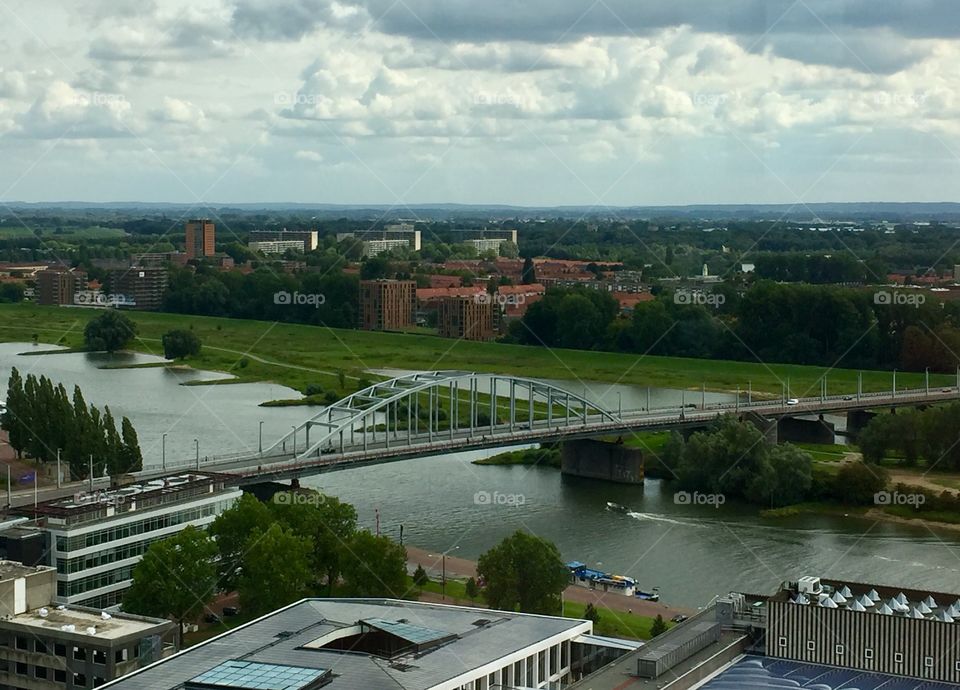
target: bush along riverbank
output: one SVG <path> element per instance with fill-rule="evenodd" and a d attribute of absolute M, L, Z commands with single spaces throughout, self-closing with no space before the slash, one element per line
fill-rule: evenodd
<path fill-rule="evenodd" d="M 556 468 L 561 468 L 561 444 L 543 444 L 538 448 L 532 448 L 502 453 L 491 457 L 474 460 L 472 464 L 479 465 L 537 465 Z"/>

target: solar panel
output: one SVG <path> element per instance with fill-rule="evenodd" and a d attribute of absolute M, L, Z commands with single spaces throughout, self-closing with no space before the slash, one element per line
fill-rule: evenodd
<path fill-rule="evenodd" d="M 229 660 L 188 681 L 187 687 L 222 688 L 234 688 L 240 690 L 305 690 L 328 674 L 330 670 L 235 660 Z"/>

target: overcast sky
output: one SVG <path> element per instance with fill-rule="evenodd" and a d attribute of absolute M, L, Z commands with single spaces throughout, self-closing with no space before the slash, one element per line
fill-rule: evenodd
<path fill-rule="evenodd" d="M 251 0 L 0 0 L 0 200 L 379 203 L 424 202 L 609 205 L 826 201 L 960 201 L 960 2 L 949 0 Z"/>

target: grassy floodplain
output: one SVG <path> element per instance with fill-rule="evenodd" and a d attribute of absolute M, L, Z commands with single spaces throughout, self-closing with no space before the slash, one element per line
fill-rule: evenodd
<path fill-rule="evenodd" d="M 703 384 L 712 391 L 733 391 L 751 381 L 755 394 L 781 395 L 782 381 L 790 380 L 791 396 L 819 395 L 821 377 L 827 372 L 830 394 L 850 393 L 856 390 L 857 371 L 809 366 L 661 357 L 450 340 L 431 335 L 370 332 L 294 324 L 161 313 L 126 312 L 139 326 L 140 336 L 130 347 L 138 352 L 162 355 L 160 336 L 173 328 L 192 328 L 205 345 L 201 355 L 189 361 L 195 368 L 227 372 L 236 375 L 240 381 L 273 381 L 302 391 L 312 382 L 330 390 L 355 390 L 358 378 L 368 378 L 367 370 L 385 368 L 434 370 L 454 369 L 569 380 L 596 381 L 643 386 L 697 389 Z M 4 304 L 0 306 L 0 341 L 30 342 L 34 337 L 40 342 L 82 348 L 84 325 L 100 313 L 95 309 Z M 865 372 L 863 376 L 864 391 L 890 390 L 892 379 L 891 372 Z M 898 388 L 923 386 L 923 374 L 897 374 Z M 931 376 L 932 385 L 953 385 L 953 376 Z M 344 386 L 339 386 L 339 371 L 347 377 Z"/>

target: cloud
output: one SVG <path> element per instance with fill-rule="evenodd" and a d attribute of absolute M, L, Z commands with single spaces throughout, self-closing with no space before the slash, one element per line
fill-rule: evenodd
<path fill-rule="evenodd" d="M 15 118 L 17 125 L 16 132 L 23 137 L 46 139 L 95 139 L 133 136 L 126 120 L 132 106 L 121 95 L 78 91 L 65 82 L 58 80 L 49 85 L 26 112 Z"/>
<path fill-rule="evenodd" d="M 150 111 L 151 118 L 156 122 L 189 125 L 196 127 L 201 127 L 205 121 L 204 111 L 189 101 L 164 96 L 162 107 Z"/>

